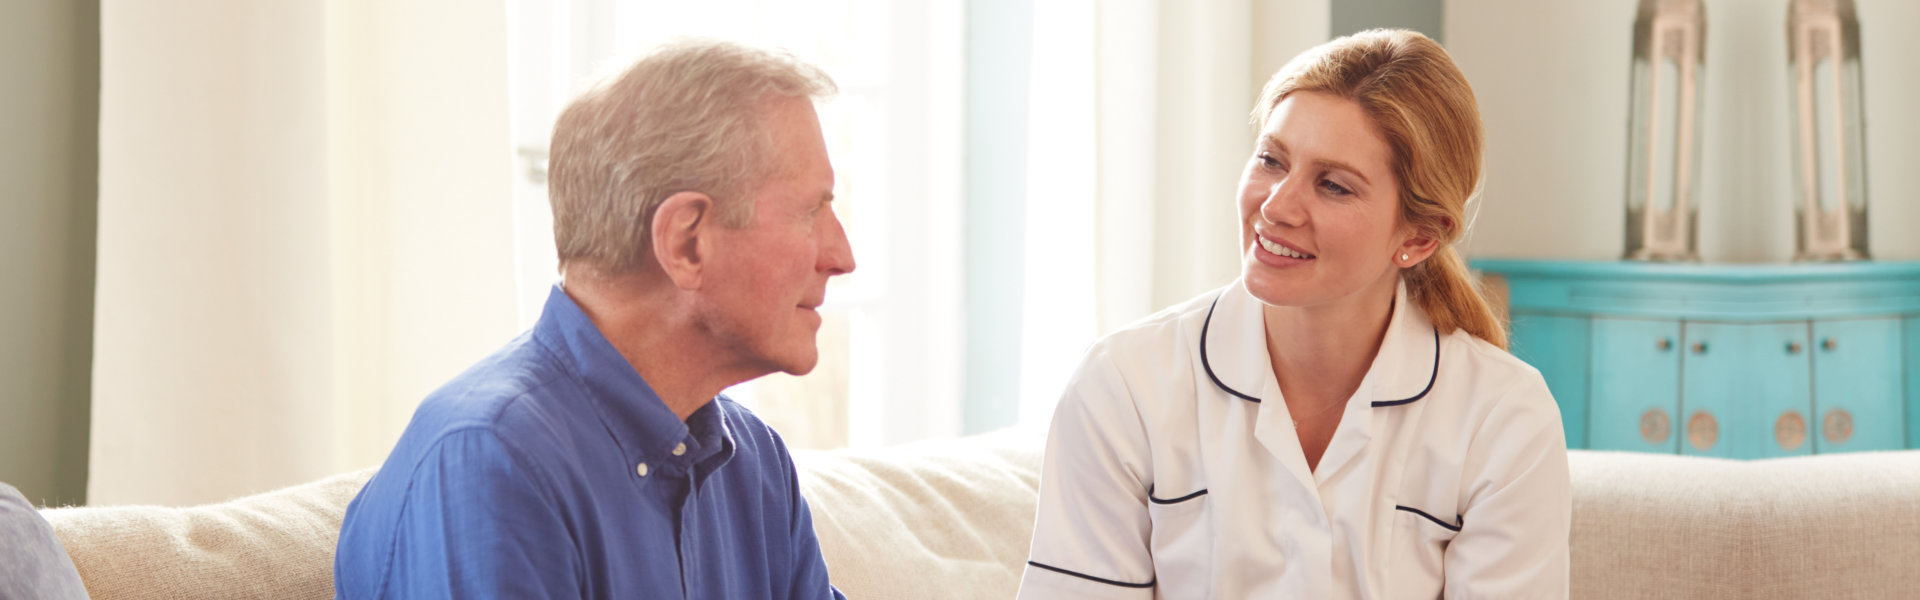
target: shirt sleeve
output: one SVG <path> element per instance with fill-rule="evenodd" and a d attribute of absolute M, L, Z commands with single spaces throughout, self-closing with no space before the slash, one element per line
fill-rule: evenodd
<path fill-rule="evenodd" d="M 846 600 L 845 596 L 831 584 L 828 571 L 811 518 L 810 508 L 800 490 L 796 468 L 777 432 L 772 437 L 780 446 L 780 455 L 787 472 L 787 481 L 791 499 L 790 532 L 793 572 L 789 589 L 794 600 L 813 599 Z"/>
<path fill-rule="evenodd" d="M 1445 559 L 1445 596 L 1451 598 L 1568 598 L 1569 592 L 1571 489 L 1564 433 L 1558 409 L 1543 380 L 1536 374 L 1498 402 L 1476 434 L 1463 465 L 1468 483 L 1461 528 L 1447 547 Z"/>
<path fill-rule="evenodd" d="M 362 521 L 361 526 L 376 527 L 388 520 L 391 536 L 357 535 L 351 523 L 343 533 L 341 553 L 373 554 L 373 560 L 341 560 L 342 569 L 356 562 L 382 571 L 360 595 L 343 583 L 342 597 L 413 598 L 580 598 L 583 592 L 580 566 L 567 526 L 552 495 L 542 485 L 542 479 L 490 430 L 469 429 L 449 433 L 430 448 L 408 477 L 378 482 L 369 501 L 387 504 L 387 508 L 365 507 L 375 518 Z M 372 542 L 348 546 L 350 538 Z"/>
<path fill-rule="evenodd" d="M 1156 579 L 1148 545 L 1151 527 L 1147 506 L 1147 492 L 1152 476 L 1145 426 L 1121 375 L 1103 346 L 1096 346 L 1071 381 L 1053 416 L 1044 457 L 1030 559 L 1024 571 L 1018 596 L 1021 600 L 1109 599 L 1151 599 Z"/>
<path fill-rule="evenodd" d="M 16 489 L 0 482 L 0 600 L 62 600 L 87 598 L 87 593 L 75 567 L 50 525 Z"/>

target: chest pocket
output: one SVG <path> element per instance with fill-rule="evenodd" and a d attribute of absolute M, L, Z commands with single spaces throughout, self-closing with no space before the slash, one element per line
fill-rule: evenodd
<path fill-rule="evenodd" d="M 1393 598 L 1440 598 L 1444 579 L 1444 559 L 1447 548 L 1464 523 L 1457 515 L 1450 519 L 1430 514 L 1414 507 L 1396 506 L 1392 541 L 1393 557 L 1388 569 L 1394 574 Z"/>
<path fill-rule="evenodd" d="M 1179 496 L 1165 497 L 1150 490 L 1148 511 L 1151 523 L 1150 548 L 1159 594 L 1155 597 L 1178 598 L 1203 598 L 1211 595 L 1212 529 L 1207 491 L 1202 489 Z"/>

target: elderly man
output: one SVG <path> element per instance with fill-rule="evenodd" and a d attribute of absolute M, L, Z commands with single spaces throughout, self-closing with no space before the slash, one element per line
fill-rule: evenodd
<path fill-rule="evenodd" d="M 846 236 L 831 208 L 833 176 L 812 100 L 835 91 L 830 77 L 789 55 L 720 42 L 688 41 L 665 45 L 574 101 L 557 120 L 551 151 L 550 190 L 562 276 L 535 327 L 426 398 L 382 469 L 348 507 L 334 570 L 341 598 L 835 598 L 790 455 L 776 432 L 720 391 L 731 385 L 777 371 L 806 374 L 819 360 L 815 341 L 826 282 L 855 268 Z"/>

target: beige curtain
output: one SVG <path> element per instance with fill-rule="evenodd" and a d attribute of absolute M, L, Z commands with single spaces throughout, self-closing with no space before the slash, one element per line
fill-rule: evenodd
<path fill-rule="evenodd" d="M 1036 3 L 1029 145 L 1027 235 L 1028 260 L 1024 291 L 1020 421 L 1043 424 L 1090 341 L 1151 313 L 1227 283 L 1238 276 L 1236 195 L 1239 175 L 1252 147 L 1248 113 L 1266 79 L 1295 54 L 1328 39 L 1329 0 L 1224 0 L 1212 3 L 1169 0 L 1051 0 Z"/>
<path fill-rule="evenodd" d="M 381 461 L 421 397 L 516 333 L 504 3 L 413 0 L 181 1 L 104 0 L 101 7 L 102 69 L 99 234 L 89 498 L 95 504 L 209 502 L 288 485 Z"/>

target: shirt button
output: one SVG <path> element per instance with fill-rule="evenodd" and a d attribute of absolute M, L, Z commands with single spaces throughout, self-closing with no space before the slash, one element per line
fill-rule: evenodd
<path fill-rule="evenodd" d="M 649 472 L 649 466 L 645 463 L 639 463 L 636 468 L 636 471 L 639 476 L 644 477 L 648 476 Z"/>
<path fill-rule="evenodd" d="M 686 446 L 684 443 L 680 443 L 673 449 L 672 454 L 675 456 L 681 456 L 685 454 L 686 450 Z"/>

